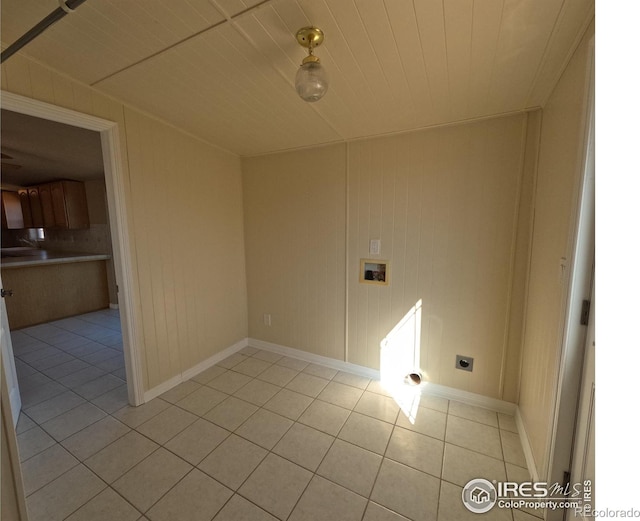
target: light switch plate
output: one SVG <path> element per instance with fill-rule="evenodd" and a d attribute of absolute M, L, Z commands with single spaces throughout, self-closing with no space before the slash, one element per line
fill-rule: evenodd
<path fill-rule="evenodd" d="M 370 241 L 369 254 L 372 255 L 378 255 L 380 254 L 381 246 L 381 241 L 378 239 L 372 239 Z"/>

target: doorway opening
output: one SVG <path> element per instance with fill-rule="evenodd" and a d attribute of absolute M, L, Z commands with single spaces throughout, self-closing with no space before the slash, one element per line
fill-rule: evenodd
<path fill-rule="evenodd" d="M 132 405 L 140 405 L 144 400 L 139 359 L 136 322 L 131 288 L 133 279 L 131 255 L 126 224 L 126 213 L 124 195 L 125 191 L 123 169 L 117 123 L 9 93 L 2 93 L 2 109 L 18 114 L 42 119 L 46 122 L 55 122 L 94 132 L 99 139 L 104 176 L 103 181 L 97 180 L 93 188 L 99 190 L 102 182 L 105 212 L 108 216 L 104 224 L 109 234 L 108 238 L 112 252 L 113 274 L 112 289 L 109 303 L 113 304 L 117 303 L 117 309 L 106 308 L 104 313 L 83 317 L 89 335 L 105 335 L 105 343 L 114 342 L 113 347 L 121 347 L 124 360 L 124 370 L 119 374 L 127 380 L 127 402 Z M 15 425 L 20 407 L 20 402 L 11 404 Z M 9 353 L 6 364 L 13 364 L 12 348 L 8 345 Z M 15 365 L 5 370 L 15 375 Z M 121 333 L 121 346 L 118 345 L 118 337 Z M 75 326 L 81 327 L 84 325 L 76 322 Z M 91 324 L 92 319 L 95 323 L 92 331 Z M 72 330 L 73 326 L 70 321 L 68 324 Z"/>

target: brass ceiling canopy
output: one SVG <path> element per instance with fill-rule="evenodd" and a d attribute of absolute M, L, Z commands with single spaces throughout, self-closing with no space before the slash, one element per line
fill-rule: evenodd
<path fill-rule="evenodd" d="M 300 45 L 308 49 L 314 48 L 322 44 L 324 40 L 324 34 L 322 30 L 316 27 L 311 26 L 302 28 L 297 32 L 296 37 L 297 40 Z"/>

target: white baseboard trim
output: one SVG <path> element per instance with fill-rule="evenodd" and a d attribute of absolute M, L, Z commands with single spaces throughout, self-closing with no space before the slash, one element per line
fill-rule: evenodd
<path fill-rule="evenodd" d="M 220 352 L 217 353 L 200 363 L 184 372 L 182 375 L 184 381 L 191 379 L 226 358 L 234 354 L 244 348 L 248 346 L 248 338 L 244 338 Z"/>
<path fill-rule="evenodd" d="M 156 386 L 151 389 L 144 392 L 144 401 L 145 403 L 159 396 L 174 387 L 196 376 L 226 358 L 239 351 L 248 345 L 248 339 L 245 338 L 215 354 L 180 374 L 175 376 Z"/>
<path fill-rule="evenodd" d="M 377 370 L 339 360 L 310 353 L 293 348 L 271 343 L 253 338 L 248 338 L 248 345 L 255 348 L 262 349 L 308 362 L 321 364 L 337 370 L 348 372 L 372 379 L 380 379 L 380 372 Z M 420 385 L 421 393 L 453 400 L 511 415 L 515 415 L 517 408 L 515 404 L 501 400 L 437 384 L 427 382 Z"/>
<path fill-rule="evenodd" d="M 539 475 L 535 463 L 533 452 L 519 408 L 516 408 L 515 419 L 520 439 L 528 469 L 531 476 L 531 480 L 535 482 L 539 481 Z"/>
<path fill-rule="evenodd" d="M 109 306 L 110 309 L 114 310 L 118 310 L 119 308 L 119 304 L 115 303 L 110 303 Z"/>
<path fill-rule="evenodd" d="M 183 382 L 182 375 L 177 375 L 150 389 L 144 392 L 144 403 L 148 402 L 152 400 L 167 391 Z"/>
<path fill-rule="evenodd" d="M 350 372 L 368 378 L 375 379 L 379 379 L 380 375 L 379 371 L 373 369 L 328 357 L 318 355 L 297 349 L 276 344 L 252 338 L 248 338 L 248 346 L 269 351 L 289 357 L 299 359 L 311 363 L 315 363 L 329 367 L 333 369 Z"/>
<path fill-rule="evenodd" d="M 329 367 L 336 370 L 343 371 L 376 380 L 380 378 L 380 371 L 351 363 L 307 352 L 297 349 L 252 338 L 244 338 L 180 374 L 175 376 L 144 393 L 144 401 L 147 402 L 176 386 L 190 379 L 237 352 L 248 346 L 272 352 L 311 363 L 315 363 Z M 517 406 L 512 403 L 478 394 L 433 383 L 425 382 L 419 386 L 421 394 L 436 396 L 492 410 L 498 412 L 515 416 L 530 471 L 535 471 L 532 453 Z"/>
<path fill-rule="evenodd" d="M 497 399 L 471 392 L 445 386 L 438 384 L 426 382 L 425 387 L 425 392 L 429 394 L 456 401 L 462 402 L 470 405 L 484 408 L 508 415 L 515 415 L 517 410 L 517 405 L 513 403 Z"/>

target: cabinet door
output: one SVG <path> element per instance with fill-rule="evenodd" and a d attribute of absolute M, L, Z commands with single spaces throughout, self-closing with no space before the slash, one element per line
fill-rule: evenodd
<path fill-rule="evenodd" d="M 40 228 L 45 226 L 39 190 L 38 187 L 29 187 L 28 192 L 30 201 L 30 205 L 32 222 L 33 227 Z"/>
<path fill-rule="evenodd" d="M 34 227 L 33 223 L 29 193 L 27 189 L 18 190 L 18 192 L 20 199 L 22 210 L 23 219 L 25 228 L 30 228 Z"/>
<path fill-rule="evenodd" d="M 55 220 L 53 206 L 53 202 L 51 192 L 51 188 L 49 184 L 45 184 L 38 187 L 39 194 L 43 216 L 43 223 L 45 228 L 51 228 L 55 226 Z"/>
<path fill-rule="evenodd" d="M 68 229 L 74 229 L 89 228 L 90 225 L 89 221 L 88 206 L 86 195 L 85 187 L 84 183 L 76 181 L 62 181 L 64 193 L 64 202 Z"/>
<path fill-rule="evenodd" d="M 68 220 L 65 199 L 65 192 L 62 182 L 52 182 L 54 183 L 49 183 L 51 192 L 53 210 L 55 225 L 58 228 L 68 228 Z"/>
<path fill-rule="evenodd" d="M 2 209 L 2 227 L 6 229 L 19 229 L 24 228 L 24 223 L 19 193 L 8 191 L 1 191 Z"/>

